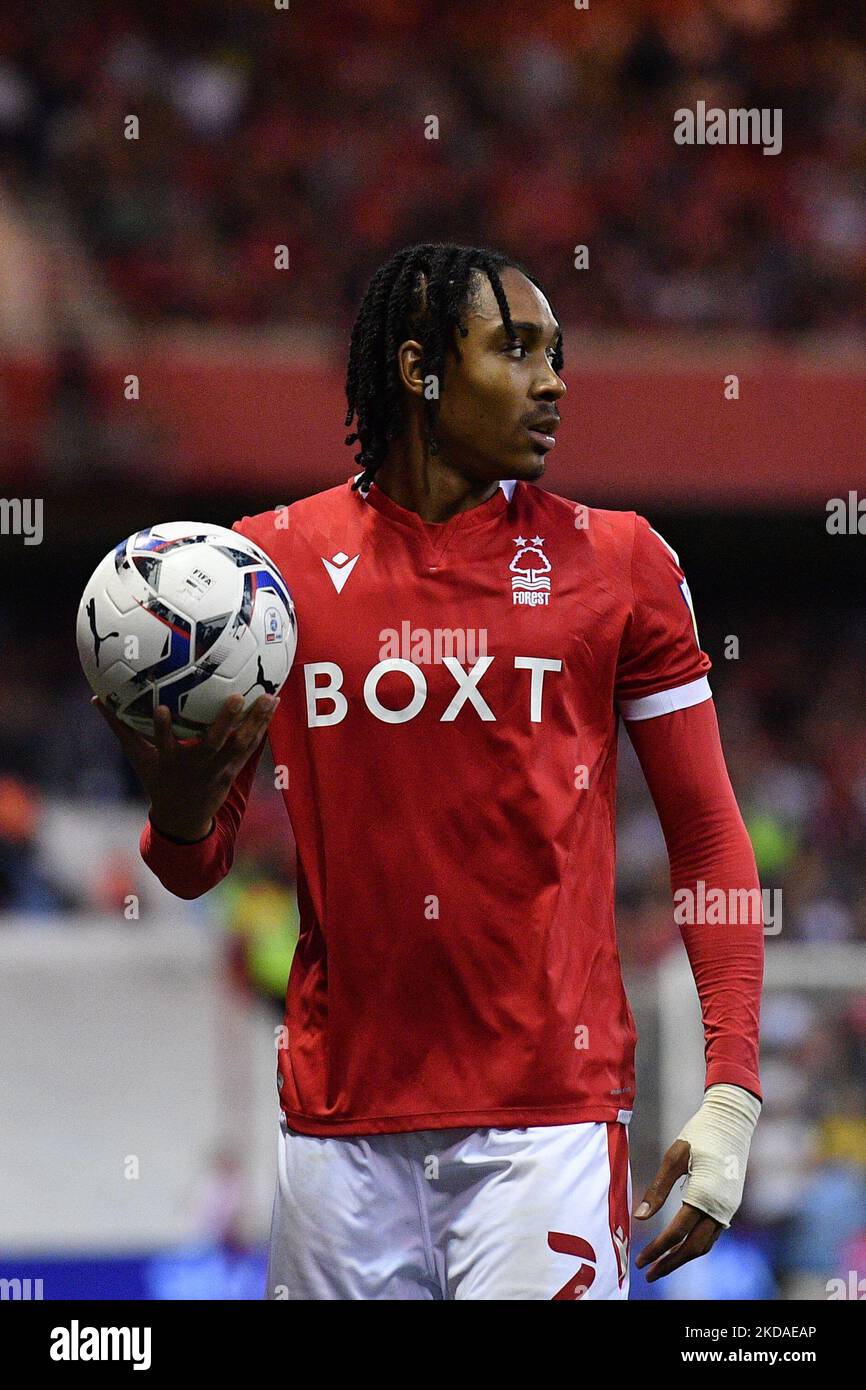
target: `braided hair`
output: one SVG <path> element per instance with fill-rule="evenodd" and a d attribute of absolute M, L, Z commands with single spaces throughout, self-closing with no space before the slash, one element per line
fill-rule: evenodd
<path fill-rule="evenodd" d="M 357 429 L 345 438 L 346 444 L 361 443 L 354 460 L 362 469 L 352 488 L 366 489 L 386 456 L 389 444 L 403 432 L 403 393 L 397 367 L 397 348 L 410 336 L 422 344 L 422 375 L 438 382 L 438 391 L 424 398 L 430 452 L 439 452 L 433 432 L 444 378 L 447 349 L 452 342 L 454 328 L 464 338 L 469 334 L 461 315 L 474 301 L 477 273 L 487 274 L 511 343 L 517 341 L 499 272 L 507 266 L 518 270 L 541 290 L 539 282 L 517 261 L 491 250 L 445 243 L 419 243 L 396 252 L 371 278 L 352 331 L 346 381 L 348 407 L 345 424 L 348 428 L 357 416 Z M 553 359 L 554 371 L 561 371 L 563 360 L 562 342 L 560 338 Z M 463 360 L 455 343 L 456 359 Z"/>

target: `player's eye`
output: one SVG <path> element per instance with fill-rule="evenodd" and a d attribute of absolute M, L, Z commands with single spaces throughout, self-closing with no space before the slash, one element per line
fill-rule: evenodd
<path fill-rule="evenodd" d="M 518 342 L 504 349 L 506 355 L 511 355 L 516 352 L 521 355 L 514 360 L 523 360 L 528 354 L 528 350 L 523 342 Z M 558 345 L 554 345 L 546 350 L 546 356 L 551 365 L 557 353 Z"/>

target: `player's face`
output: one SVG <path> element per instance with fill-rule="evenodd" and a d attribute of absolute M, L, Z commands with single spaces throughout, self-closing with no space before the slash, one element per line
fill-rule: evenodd
<path fill-rule="evenodd" d="M 509 478 L 532 480 L 541 477 L 559 420 L 558 402 L 568 389 L 550 364 L 561 332 L 545 296 L 517 269 L 507 268 L 500 274 L 517 340 L 510 345 L 493 290 L 486 275 L 481 277 L 477 299 L 464 318 L 469 336 L 456 339 L 463 359 L 460 363 L 450 353 L 436 431 L 442 462 L 465 476 L 487 481 Z"/>

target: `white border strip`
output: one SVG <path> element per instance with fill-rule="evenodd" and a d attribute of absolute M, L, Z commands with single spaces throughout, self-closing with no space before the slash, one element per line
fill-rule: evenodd
<path fill-rule="evenodd" d="M 649 719 L 693 706 L 713 697 L 707 677 L 705 676 L 681 686 L 635 699 L 621 701 L 619 705 L 621 716 L 627 720 L 636 721 Z"/>

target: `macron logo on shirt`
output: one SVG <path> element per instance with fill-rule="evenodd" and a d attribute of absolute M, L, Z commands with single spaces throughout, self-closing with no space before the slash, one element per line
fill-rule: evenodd
<path fill-rule="evenodd" d="M 339 551 L 330 560 L 322 557 L 322 561 L 328 574 L 331 579 L 338 594 L 342 591 L 359 557 L 359 553 L 351 559 L 343 552 Z"/>

